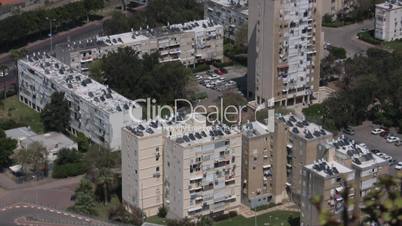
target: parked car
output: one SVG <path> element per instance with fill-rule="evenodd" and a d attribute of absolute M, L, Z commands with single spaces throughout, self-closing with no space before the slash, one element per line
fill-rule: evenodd
<path fill-rule="evenodd" d="M 381 133 L 380 132 L 380 136 L 385 138 L 389 135 L 389 131 L 385 131 Z"/>
<path fill-rule="evenodd" d="M 380 150 L 376 149 L 372 149 L 371 151 L 370 149 L 371 153 L 376 154 L 380 153 Z"/>
<path fill-rule="evenodd" d="M 347 127 L 343 129 L 343 133 L 350 135 L 354 135 L 354 131 L 351 127 Z"/>
<path fill-rule="evenodd" d="M 220 68 L 220 71 L 225 74 L 229 73 L 228 72 L 225 68 Z"/>
<path fill-rule="evenodd" d="M 221 70 L 217 69 L 213 71 L 215 72 L 213 73 L 215 73 L 219 75 L 223 75 L 224 74 Z"/>
<path fill-rule="evenodd" d="M 380 128 L 376 128 L 372 130 L 371 133 L 371 134 L 376 135 L 378 135 L 385 131 L 385 130 Z"/>
<path fill-rule="evenodd" d="M 394 144 L 396 144 L 394 145 L 398 147 L 402 145 L 402 144 L 401 140 L 396 141 Z"/>
<path fill-rule="evenodd" d="M 398 161 L 395 159 L 391 160 L 392 161 L 388 164 L 391 166 L 398 164 Z"/>
<path fill-rule="evenodd" d="M 402 162 L 398 162 L 395 166 L 394 168 L 397 170 L 402 170 Z"/>
<path fill-rule="evenodd" d="M 387 136 L 387 143 L 393 143 L 401 140 L 399 139 L 401 138 L 393 136 L 389 136 L 388 138 Z"/>

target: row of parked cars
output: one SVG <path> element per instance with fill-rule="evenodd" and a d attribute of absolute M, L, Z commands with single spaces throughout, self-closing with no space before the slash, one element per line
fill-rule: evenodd
<path fill-rule="evenodd" d="M 235 88 L 237 83 L 231 80 L 227 80 L 219 75 L 223 75 L 224 71 L 219 70 L 219 73 L 216 72 L 218 69 L 213 72 L 209 71 L 205 74 L 199 74 L 195 76 L 198 82 L 202 85 L 208 88 L 214 89 L 220 91 L 229 90 L 227 89 Z"/>
<path fill-rule="evenodd" d="M 371 152 L 379 157 L 384 159 L 388 161 L 389 165 L 392 166 L 394 165 L 394 168 L 398 170 L 402 170 L 402 162 L 398 162 L 398 161 L 394 159 L 390 156 L 384 153 L 377 149 L 372 149 Z"/>
<path fill-rule="evenodd" d="M 402 144 L 401 139 L 393 134 L 392 134 L 388 128 L 383 127 L 381 128 L 376 128 L 371 131 L 371 134 L 375 135 L 379 135 L 385 139 L 387 143 L 393 143 L 397 146 L 401 146 Z"/>

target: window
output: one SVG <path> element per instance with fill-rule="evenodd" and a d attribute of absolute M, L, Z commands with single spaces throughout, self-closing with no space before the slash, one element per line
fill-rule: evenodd
<path fill-rule="evenodd" d="M 156 172 L 159 172 L 160 168 L 158 167 L 156 167 Z"/>

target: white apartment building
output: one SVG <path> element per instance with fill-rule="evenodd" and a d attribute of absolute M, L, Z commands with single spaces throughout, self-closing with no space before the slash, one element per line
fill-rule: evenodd
<path fill-rule="evenodd" d="M 249 47 L 248 54 L 249 58 L 248 65 L 248 98 L 255 98 L 258 104 L 264 103 L 268 106 L 279 105 L 290 105 L 302 103 L 310 103 L 312 98 L 317 96 L 319 86 L 320 66 L 321 34 L 321 1 L 303 0 L 293 1 L 295 0 L 255 0 L 249 2 Z"/>
<path fill-rule="evenodd" d="M 181 24 L 175 24 L 157 28 L 152 28 L 142 29 L 125 33 L 100 37 L 94 39 L 62 44 L 56 47 L 56 57 L 73 68 L 84 72 L 88 70 L 88 66 L 90 62 L 118 49 L 119 48 L 130 47 L 137 51 L 139 56 L 156 52 L 160 52 L 160 62 L 170 62 L 179 61 L 186 65 L 191 65 L 207 61 L 223 61 L 223 26 L 215 23 L 209 20 L 200 20 L 198 21 L 193 21 Z"/>
<path fill-rule="evenodd" d="M 211 214 L 216 215 L 233 211 L 238 211 L 241 201 L 241 160 L 242 142 L 241 134 L 238 130 L 217 126 L 213 126 L 197 131 L 174 134 L 168 137 L 166 144 L 165 161 L 165 179 L 166 183 L 165 192 L 165 205 L 169 208 L 168 217 L 175 218 L 193 217 Z"/>
<path fill-rule="evenodd" d="M 156 215 L 159 207 L 164 206 L 168 208 L 168 218 L 182 218 L 186 217 L 195 218 L 202 215 L 226 213 L 230 211 L 236 211 L 240 204 L 241 174 L 241 133 L 237 130 L 222 126 L 207 126 L 203 123 L 191 121 L 187 122 L 175 121 L 154 121 L 149 123 L 142 123 L 129 126 L 123 129 L 122 144 L 122 166 L 123 200 L 127 208 L 136 207 L 140 208 L 149 216 Z"/>
<path fill-rule="evenodd" d="M 375 16 L 375 38 L 385 41 L 390 41 L 397 40 L 402 38 L 402 1 L 398 0 L 390 0 L 376 5 Z"/>
<path fill-rule="evenodd" d="M 73 134 L 82 133 L 96 143 L 115 149 L 119 149 L 121 142 L 121 128 L 131 122 L 129 111 L 132 102 L 118 93 L 80 73 L 56 59 L 45 54 L 37 54 L 18 61 L 19 100 L 36 111 L 41 112 L 50 101 L 51 95 L 55 92 L 63 92 L 69 104 L 71 113 L 70 126 L 69 131 Z M 133 107 L 133 113 L 137 118 L 141 118 L 142 114 L 142 108 L 137 105 Z"/>
<path fill-rule="evenodd" d="M 205 0 L 204 3 L 204 15 L 205 19 L 212 19 L 215 23 L 220 24 L 224 26 L 224 37 L 232 40 L 235 40 L 238 29 L 242 26 L 247 26 L 248 18 L 248 0 Z"/>

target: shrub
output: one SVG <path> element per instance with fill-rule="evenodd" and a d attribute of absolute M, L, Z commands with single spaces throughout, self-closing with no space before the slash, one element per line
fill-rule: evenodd
<path fill-rule="evenodd" d="M 204 64 L 199 64 L 194 67 L 192 71 L 195 73 L 206 71 L 210 70 L 210 66 L 208 64 L 202 63 Z"/>
<path fill-rule="evenodd" d="M 76 163 L 70 163 L 62 165 L 55 165 L 53 169 L 52 176 L 54 178 L 64 178 L 76 176 L 84 174 L 87 170 L 87 168 L 84 163 L 80 162 Z"/>
<path fill-rule="evenodd" d="M 164 207 L 160 207 L 158 210 L 158 215 L 157 213 L 158 217 L 163 218 L 165 218 L 167 214 L 167 208 L 163 206 Z"/>

